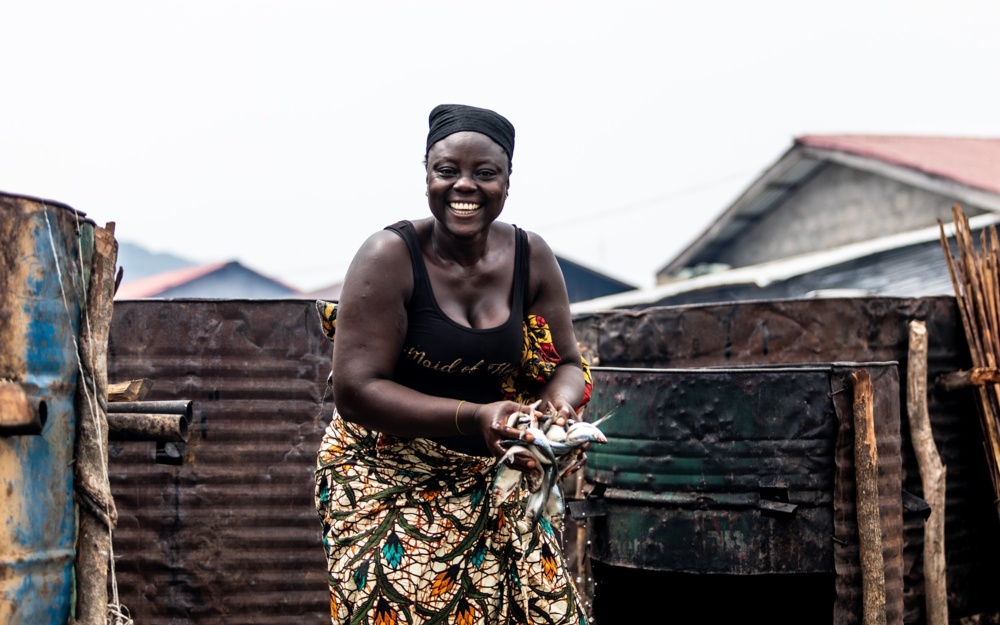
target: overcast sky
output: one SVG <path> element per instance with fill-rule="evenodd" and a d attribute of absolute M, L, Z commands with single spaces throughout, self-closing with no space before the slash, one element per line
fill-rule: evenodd
<path fill-rule="evenodd" d="M 99 224 L 115 221 L 118 239 L 203 262 L 234 260 L 304 290 L 340 281 L 357 247 L 373 232 L 399 219 L 427 216 L 422 164 L 428 112 L 437 103 L 454 102 L 493 108 L 511 119 L 517 133 L 510 197 L 502 219 L 540 233 L 559 254 L 640 286 L 652 284 L 656 270 L 676 255 L 802 134 L 843 133 L 1000 136 L 1000 3 L 986 0 L 908 1 L 545 2 L 347 2 L 174 0 L 168 2 L 46 1 L 4 3 L 0 8 L 0 190 L 58 200 L 86 213 Z"/>

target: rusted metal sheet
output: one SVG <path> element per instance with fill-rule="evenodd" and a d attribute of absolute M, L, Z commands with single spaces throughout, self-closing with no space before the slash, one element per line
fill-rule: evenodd
<path fill-rule="evenodd" d="M 12 625 L 63 625 L 70 614 L 72 568 L 75 540 L 72 466 L 75 425 L 74 398 L 78 374 L 76 340 L 79 330 L 81 308 L 86 299 L 86 277 L 93 248 L 93 223 L 69 207 L 57 203 L 0 193 L 0 381 L 20 387 L 38 417 L 38 428 L 0 433 L 0 622 Z"/>
<path fill-rule="evenodd" d="M 929 344 L 928 365 L 929 386 L 928 407 L 936 442 L 944 464 L 948 467 L 946 514 L 946 558 L 951 614 L 957 617 L 1000 611 L 1000 594 L 995 593 L 996 562 L 1000 561 L 1000 531 L 989 482 L 973 391 L 937 392 L 933 383 L 937 376 L 972 365 L 953 297 L 924 298 L 859 298 L 764 301 L 612 311 L 580 316 L 573 321 L 579 338 L 592 362 L 607 367 L 672 368 L 872 361 L 898 361 L 901 377 L 906 371 L 909 321 L 917 319 L 927 322 Z M 917 514 L 904 515 L 904 555 L 905 621 L 920 621 L 923 611 L 922 551 L 923 519 Z M 919 495 L 921 491 L 919 474 L 906 426 L 901 431 L 904 490 Z M 902 386 L 900 404 L 906 406 Z"/>
<path fill-rule="evenodd" d="M 313 504 L 313 468 L 322 433 L 333 409 L 324 399 L 332 351 L 320 328 L 312 300 L 138 300 L 116 302 L 109 347 L 109 380 L 149 378 L 155 383 L 146 400 L 192 400 L 193 413 L 182 465 L 173 466 L 154 463 L 154 443 L 111 443 L 110 456 L 111 484 L 120 516 L 114 544 L 120 597 L 138 623 L 150 625 L 295 622 L 313 624 L 329 623 L 329 599 L 319 524 Z"/>
<path fill-rule="evenodd" d="M 838 423 L 831 399 L 831 367 L 791 368 L 748 367 L 711 369 L 630 369 L 596 368 L 592 407 L 598 414 L 615 413 L 602 427 L 609 441 L 588 451 L 587 477 L 606 488 L 607 515 L 591 524 L 594 558 L 610 564 L 645 569 L 683 572 L 744 574 L 833 572 L 833 519 L 834 447 Z"/>

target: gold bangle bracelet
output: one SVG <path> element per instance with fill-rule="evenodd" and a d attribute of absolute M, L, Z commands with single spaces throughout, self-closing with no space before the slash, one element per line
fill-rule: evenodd
<path fill-rule="evenodd" d="M 467 402 L 465 400 L 461 400 L 458 405 L 455 412 L 455 424 L 456 430 L 462 435 L 466 435 L 461 429 L 459 425 L 459 413 L 462 405 Z"/>

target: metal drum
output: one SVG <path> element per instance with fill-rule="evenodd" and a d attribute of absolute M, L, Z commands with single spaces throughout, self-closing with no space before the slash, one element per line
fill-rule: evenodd
<path fill-rule="evenodd" d="M 75 435 L 74 397 L 78 380 L 77 336 L 86 295 L 84 266 L 89 267 L 93 249 L 93 225 L 73 209 L 56 203 L 0 193 L 0 623 L 15 625 L 65 624 L 70 614 L 75 533 L 72 460 Z"/>
<path fill-rule="evenodd" d="M 605 525 L 596 525 L 593 558 L 612 564 L 677 572 L 755 574 L 775 572 L 826 572 L 832 570 L 832 496 L 837 418 L 831 401 L 829 368 L 797 368 L 670 370 L 597 369 L 592 414 L 616 413 L 602 426 L 610 441 L 588 452 L 588 478 L 601 485 L 608 512 Z"/>
<path fill-rule="evenodd" d="M 750 601 L 777 606 L 788 588 L 808 589 L 815 613 L 787 612 L 768 616 L 770 622 L 830 622 L 837 584 L 839 613 L 854 608 L 857 550 L 853 471 L 853 373 L 863 368 L 873 379 L 875 429 L 879 447 L 879 491 L 882 514 L 886 593 L 890 623 L 901 623 L 902 589 L 901 475 L 897 370 L 895 362 L 671 369 L 594 367 L 594 396 L 588 408 L 591 418 L 613 413 L 601 426 L 609 441 L 589 449 L 586 476 L 592 490 L 584 506 L 595 573 L 595 614 L 622 616 L 620 602 L 605 612 L 601 598 L 616 597 L 639 582 L 661 589 L 658 600 L 698 606 L 699 614 L 736 618 Z M 730 601 L 716 602 L 713 596 L 727 587 Z"/>

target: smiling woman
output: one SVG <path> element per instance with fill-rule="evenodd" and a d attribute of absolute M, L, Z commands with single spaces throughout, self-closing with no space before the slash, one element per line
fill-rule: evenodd
<path fill-rule="evenodd" d="M 529 398 L 541 400 L 561 425 L 573 420 L 590 395 L 573 329 L 565 286 L 552 251 L 539 236 L 499 221 L 509 188 L 514 142 L 514 126 L 494 111 L 461 105 L 440 105 L 431 112 L 426 153 L 427 202 L 432 216 L 413 221 L 400 221 L 371 236 L 359 250 L 346 276 L 337 312 L 332 374 L 336 411 L 320 449 L 316 477 L 316 504 L 323 528 L 329 574 L 332 622 L 417 623 L 583 623 L 585 619 L 576 590 L 567 574 L 553 525 L 562 519 L 544 517 L 537 524 L 525 520 L 526 491 L 502 501 L 493 497 L 493 481 L 507 441 L 522 434 L 507 421 Z M 530 318 L 533 330 L 544 329 L 547 370 L 527 387 L 516 374 L 531 355 L 525 321 Z M 537 461 L 515 455 L 514 468 L 533 473 L 541 470 Z"/>

